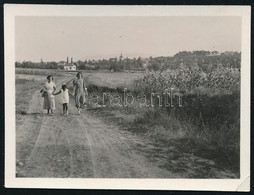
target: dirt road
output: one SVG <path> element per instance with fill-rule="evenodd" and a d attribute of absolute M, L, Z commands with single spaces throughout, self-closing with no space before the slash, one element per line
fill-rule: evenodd
<path fill-rule="evenodd" d="M 49 116 L 43 113 L 42 106 L 42 99 L 39 92 L 36 92 L 31 99 L 31 105 L 28 111 L 22 126 L 17 129 L 16 140 L 17 177 L 53 177 L 66 178 L 70 177 L 89 178 L 170 178 L 178 176 L 166 170 L 161 169 L 155 164 L 148 161 L 145 156 L 136 150 L 137 145 L 141 145 L 149 147 L 149 144 L 127 131 L 124 131 L 113 125 L 103 123 L 99 118 L 96 118 L 89 114 L 89 111 L 83 110 L 82 114 L 78 115 L 72 98 L 69 107 L 69 116 L 63 116 L 62 111 L 62 107 L 59 96 L 56 96 L 56 110 L 54 116 Z M 62 83 L 66 82 L 71 78 L 66 78 L 57 82 L 58 90 Z"/>

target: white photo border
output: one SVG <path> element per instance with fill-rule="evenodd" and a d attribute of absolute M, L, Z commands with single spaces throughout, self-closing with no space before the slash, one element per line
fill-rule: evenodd
<path fill-rule="evenodd" d="M 4 31 L 5 87 L 5 188 L 50 188 L 73 189 L 120 189 L 149 190 L 194 190 L 217 191 L 250 191 L 250 53 L 251 6 L 100 6 L 66 5 L 32 5 L 10 4 L 4 4 Z M 15 56 L 15 16 L 239 16 L 242 18 L 241 45 L 241 101 L 240 148 L 240 179 L 115 179 L 57 178 L 16 178 L 15 173 L 16 166 L 15 163 L 16 150 L 15 135 Z"/>

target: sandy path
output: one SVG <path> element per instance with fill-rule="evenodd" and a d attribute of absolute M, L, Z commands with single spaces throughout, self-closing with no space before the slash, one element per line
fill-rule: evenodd
<path fill-rule="evenodd" d="M 91 117 L 88 111 L 84 110 L 81 115 L 77 115 L 76 109 L 74 106 L 74 100 L 72 99 L 69 105 L 69 116 L 62 116 L 62 107 L 59 96 L 56 96 L 56 112 L 53 117 L 42 114 L 42 108 L 40 94 L 36 92 L 31 101 L 31 105 L 23 125 L 18 129 L 17 138 L 17 176 L 22 177 L 58 177 L 62 178 L 71 177 L 89 178 L 93 177 L 98 178 L 161 178 L 166 177 L 171 178 L 177 176 L 166 170 L 162 170 L 156 165 L 149 162 L 144 156 L 134 149 L 136 145 L 141 143 L 145 145 L 144 141 L 132 135 L 130 132 L 121 130 L 115 126 L 103 123 L 100 119 Z M 61 83 L 66 82 L 70 77 L 57 82 L 58 90 Z"/>

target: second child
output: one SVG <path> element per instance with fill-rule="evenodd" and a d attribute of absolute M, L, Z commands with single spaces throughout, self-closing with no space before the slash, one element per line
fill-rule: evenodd
<path fill-rule="evenodd" d="M 62 85 L 62 89 L 58 92 L 53 95 L 56 95 L 61 94 L 62 103 L 63 107 L 63 113 L 64 115 L 68 115 L 68 111 L 69 97 L 69 90 L 68 90 L 66 85 L 64 85 L 66 84 Z"/>

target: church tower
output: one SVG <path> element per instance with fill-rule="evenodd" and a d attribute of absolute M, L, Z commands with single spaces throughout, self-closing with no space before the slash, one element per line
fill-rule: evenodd
<path fill-rule="evenodd" d="M 121 53 L 120 58 L 119 56 L 120 61 L 123 59 L 122 52 Z"/>
<path fill-rule="evenodd" d="M 121 67 L 122 64 L 122 58 L 123 60 L 122 51 L 121 54 L 119 58 L 119 63 Z"/>

